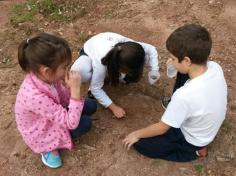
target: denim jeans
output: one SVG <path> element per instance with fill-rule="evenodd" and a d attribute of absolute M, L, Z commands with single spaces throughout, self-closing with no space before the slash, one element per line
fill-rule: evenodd
<path fill-rule="evenodd" d="M 141 139 L 136 143 L 134 144 L 134 148 L 140 153 L 148 157 L 153 158 L 157 158 L 172 161 L 185 162 L 197 159 L 196 151 L 202 148 L 203 147 L 198 147 L 191 144 L 186 141 L 180 129 L 178 128 L 170 128 L 167 132 L 162 135 L 157 136 L 149 138 L 145 138 Z"/>
<path fill-rule="evenodd" d="M 73 139 L 77 138 L 86 133 L 89 131 L 92 125 L 91 115 L 96 112 L 97 106 L 97 104 L 95 100 L 91 99 L 86 99 L 84 105 L 82 112 L 82 113 L 79 124 L 77 128 L 73 130 L 71 130 L 71 135 Z"/>

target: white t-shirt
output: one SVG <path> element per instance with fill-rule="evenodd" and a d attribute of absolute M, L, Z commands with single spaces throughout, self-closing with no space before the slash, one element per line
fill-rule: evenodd
<path fill-rule="evenodd" d="M 175 128 L 180 128 L 187 142 L 199 147 L 205 146 L 212 142 L 216 135 L 225 118 L 227 107 L 227 87 L 223 72 L 221 67 L 216 63 L 210 60 L 207 64 L 208 68 L 206 72 L 199 76 L 193 79 L 186 82 L 185 85 L 178 89 L 176 91 L 173 95 L 171 101 L 162 117 L 161 121 Z"/>
<path fill-rule="evenodd" d="M 107 69 L 106 66 L 101 63 L 101 59 L 118 43 L 122 42 L 133 41 L 133 40 L 118 34 L 110 32 L 106 32 L 104 33 L 100 33 L 94 36 L 87 41 L 84 45 L 84 50 L 87 55 L 92 59 L 92 68 L 93 72 L 90 84 L 90 89 L 95 98 L 99 101 L 99 103 L 106 107 L 108 107 L 112 102 L 112 101 L 104 91 L 102 88 L 103 87 L 105 78 L 107 73 Z M 145 61 L 148 66 L 149 66 L 150 70 L 154 70 L 158 71 L 159 70 L 158 61 L 158 55 L 157 51 L 155 47 L 149 44 L 140 42 L 136 42 L 138 43 L 142 46 L 145 52 Z"/>

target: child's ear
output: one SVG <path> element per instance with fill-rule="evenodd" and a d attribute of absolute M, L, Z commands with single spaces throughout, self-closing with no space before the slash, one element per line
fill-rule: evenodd
<path fill-rule="evenodd" d="M 191 59 L 189 57 L 185 56 L 184 59 L 185 63 L 189 66 L 192 64 Z"/>
<path fill-rule="evenodd" d="M 51 69 L 49 67 L 42 65 L 39 67 L 39 71 L 42 77 L 43 76 L 45 78 L 46 78 L 50 77 L 51 73 Z"/>

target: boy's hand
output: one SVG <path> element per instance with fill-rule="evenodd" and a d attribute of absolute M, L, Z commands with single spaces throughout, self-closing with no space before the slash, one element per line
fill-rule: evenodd
<path fill-rule="evenodd" d="M 126 114 L 126 113 L 123 108 L 122 108 L 118 106 L 113 103 L 109 106 L 110 111 L 111 110 L 112 111 L 116 118 L 123 118 Z"/>
<path fill-rule="evenodd" d="M 131 133 L 127 136 L 125 138 L 123 141 L 124 144 L 126 149 L 129 150 L 134 143 L 138 142 L 140 138 L 139 139 L 137 131 L 135 131 Z"/>

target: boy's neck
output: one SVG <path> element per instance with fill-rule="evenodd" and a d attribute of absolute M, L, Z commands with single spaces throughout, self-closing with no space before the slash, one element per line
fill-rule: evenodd
<path fill-rule="evenodd" d="M 188 73 L 188 74 L 191 80 L 192 79 L 193 79 L 203 74 L 207 71 L 208 67 L 207 69 L 207 65 L 202 65 L 192 64 L 190 69 Z"/>

